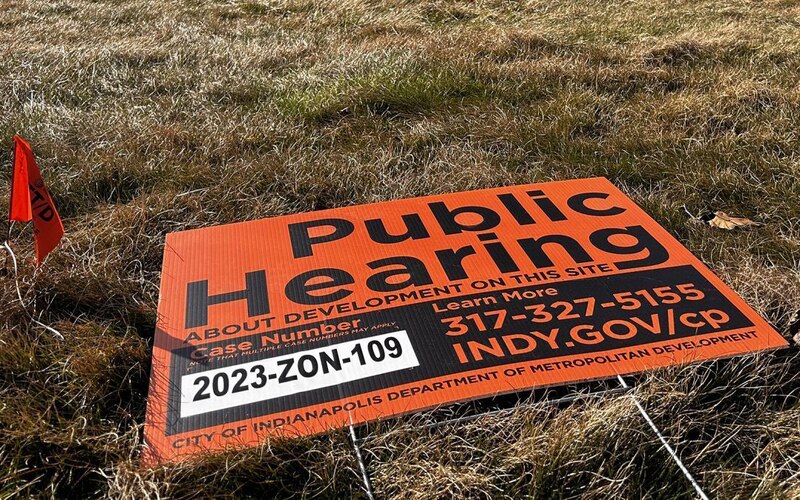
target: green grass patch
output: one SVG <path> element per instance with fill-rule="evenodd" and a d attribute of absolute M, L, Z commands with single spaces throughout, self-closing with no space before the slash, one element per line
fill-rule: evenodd
<path fill-rule="evenodd" d="M 369 70 L 351 77 L 342 77 L 300 90 L 291 90 L 277 97 L 275 103 L 278 109 L 287 115 L 300 117 L 311 122 L 325 122 L 349 115 L 380 115 L 388 118 L 400 116 L 420 115 L 433 112 L 437 109 L 461 104 L 465 101 L 481 100 L 487 98 L 487 86 L 465 71 L 452 68 L 423 67 L 414 65 L 394 67 L 390 66 Z"/>

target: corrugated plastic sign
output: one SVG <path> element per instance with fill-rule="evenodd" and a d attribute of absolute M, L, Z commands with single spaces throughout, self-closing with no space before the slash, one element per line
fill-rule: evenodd
<path fill-rule="evenodd" d="M 666 231 L 606 179 L 596 178 L 447 194 L 293 215 L 169 234 L 166 240 L 145 434 L 147 462 L 156 463 L 227 448 L 261 443 L 269 436 L 300 436 L 456 402 L 538 387 L 614 376 L 648 369 L 784 346 L 785 340 Z"/>

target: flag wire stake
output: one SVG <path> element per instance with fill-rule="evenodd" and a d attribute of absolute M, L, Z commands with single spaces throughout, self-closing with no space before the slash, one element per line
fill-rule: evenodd
<path fill-rule="evenodd" d="M 366 493 L 369 500 L 374 500 L 374 496 L 372 486 L 366 466 L 363 460 L 361 452 L 355 432 L 352 423 L 349 426 L 349 432 L 353 446 L 359 465 Z"/>
<path fill-rule="evenodd" d="M 630 395 L 640 413 L 659 439 L 661 443 L 673 460 L 678 466 L 685 476 L 690 482 L 696 491 L 699 497 L 703 500 L 709 500 L 699 484 L 692 475 L 683 463 L 677 454 L 657 427 L 649 415 L 632 392 Z M 617 378 L 623 388 L 628 389 L 629 387 L 622 376 L 617 375 Z"/>
<path fill-rule="evenodd" d="M 15 286 L 18 299 L 23 310 L 30 320 L 42 327 L 53 334 L 60 340 L 64 340 L 64 336 L 57 330 L 37 320 L 28 311 L 22 296 L 19 283 L 18 270 L 16 257 L 7 240 L 3 242 L 3 246 L 8 254 L 11 256 L 13 265 Z M 10 232 L 10 225 L 9 227 L 9 234 Z"/>

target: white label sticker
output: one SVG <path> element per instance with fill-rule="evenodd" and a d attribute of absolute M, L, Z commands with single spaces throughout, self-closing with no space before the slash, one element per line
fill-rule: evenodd
<path fill-rule="evenodd" d="M 182 418 L 318 389 L 419 366 L 418 360 L 405 330 L 341 343 L 334 345 L 197 373 L 183 376 L 181 380 L 181 403 L 180 414 Z"/>

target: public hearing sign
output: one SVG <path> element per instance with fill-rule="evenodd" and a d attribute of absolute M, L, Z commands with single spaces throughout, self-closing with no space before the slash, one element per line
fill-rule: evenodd
<path fill-rule="evenodd" d="M 439 195 L 321 211 L 167 234 L 145 432 L 147 462 L 156 463 L 243 445 L 256 445 L 269 436 L 300 436 L 465 400 L 539 387 L 602 378 L 683 363 L 785 346 L 787 342 L 696 258 L 607 179 L 594 178 Z"/>

